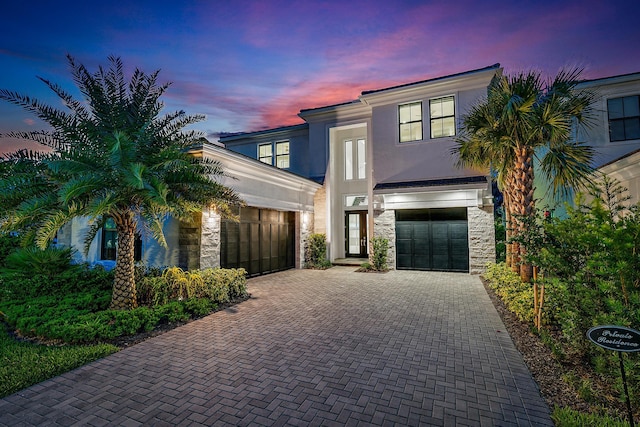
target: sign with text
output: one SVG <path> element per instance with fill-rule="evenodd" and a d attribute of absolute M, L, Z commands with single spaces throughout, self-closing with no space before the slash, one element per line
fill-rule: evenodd
<path fill-rule="evenodd" d="M 587 331 L 587 337 L 597 345 L 606 349 L 621 352 L 633 352 L 640 351 L 640 332 L 636 330 L 624 327 L 612 325 L 595 326 Z"/>

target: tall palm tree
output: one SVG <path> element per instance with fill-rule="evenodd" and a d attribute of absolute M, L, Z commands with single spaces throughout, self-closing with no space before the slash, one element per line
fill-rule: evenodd
<path fill-rule="evenodd" d="M 138 224 L 145 225 L 162 246 L 167 245 L 161 226 L 168 215 L 185 220 L 205 206 L 214 206 L 224 215 L 230 214 L 231 206 L 241 203 L 238 195 L 217 181 L 225 173 L 218 162 L 195 157 L 189 152 L 202 136 L 200 132 L 184 130 L 185 126 L 201 121 L 204 117 L 179 111 L 160 116 L 163 104 L 159 99 L 171 84 L 157 84 L 158 71 L 148 74 L 136 68 L 129 81 L 125 80 L 122 61 L 116 57 L 109 57 L 109 69 L 100 67 L 93 74 L 68 55 L 73 78 L 84 99 L 79 101 L 56 84 L 40 78 L 63 102 L 67 110 L 56 109 L 29 97 L 7 90 L 0 90 L 0 98 L 23 107 L 50 125 L 51 130 L 11 133 L 7 136 L 35 141 L 49 148 L 50 152 L 31 155 L 16 153 L 5 157 L 4 168 L 12 172 L 0 174 L 0 204 L 6 209 L 0 216 L 1 228 L 11 230 L 26 230 L 25 236 L 40 247 L 45 248 L 60 228 L 74 217 L 82 216 L 91 218 L 92 224 L 85 240 L 85 251 L 109 217 L 115 222 L 118 242 L 111 309 L 127 309 L 137 306 L 134 276 L 134 242 Z"/>
<path fill-rule="evenodd" d="M 534 159 L 539 163 L 541 172 L 551 184 L 551 191 L 556 195 L 565 194 L 588 180 L 592 171 L 591 164 L 593 149 L 575 140 L 572 134 L 575 127 L 589 125 L 593 93 L 576 89 L 581 70 L 562 71 L 552 80 L 546 81 L 536 72 L 519 73 L 512 76 L 498 74 L 491 80 L 486 98 L 474 106 L 463 118 L 463 130 L 453 151 L 458 155 L 458 166 L 489 169 L 495 172 L 497 182 L 504 195 L 504 204 L 507 223 L 508 237 L 515 237 L 524 230 L 525 224 L 524 218 L 535 216 L 534 181 Z M 522 261 L 524 249 L 515 243 L 507 244 L 507 262 L 515 270 L 519 270 L 522 279 L 528 282 L 531 278 L 531 266 Z"/>

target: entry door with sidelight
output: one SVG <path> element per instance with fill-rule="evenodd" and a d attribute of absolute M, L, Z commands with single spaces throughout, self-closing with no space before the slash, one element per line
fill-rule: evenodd
<path fill-rule="evenodd" d="M 368 256 L 367 231 L 367 212 L 347 212 L 345 220 L 346 252 L 346 257 L 357 257 L 364 258 Z"/>

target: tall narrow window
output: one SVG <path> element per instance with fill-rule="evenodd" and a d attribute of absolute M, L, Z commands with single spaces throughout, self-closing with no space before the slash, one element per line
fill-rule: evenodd
<path fill-rule="evenodd" d="M 286 169 L 290 167 L 290 150 L 289 141 L 276 142 L 276 166 L 282 169 Z"/>
<path fill-rule="evenodd" d="M 422 129 L 422 102 L 413 102 L 415 103 L 405 104 L 399 106 L 399 128 L 400 142 L 409 142 L 422 140 L 423 136 Z"/>
<path fill-rule="evenodd" d="M 357 175 L 358 179 L 366 179 L 366 164 L 365 159 L 366 161 L 365 152 L 365 139 L 357 139 L 357 167 L 358 171 Z"/>
<path fill-rule="evenodd" d="M 623 141 L 627 140 L 640 139 L 640 95 L 609 99 L 607 100 L 609 127 L 610 141 Z"/>
<path fill-rule="evenodd" d="M 366 179 L 366 140 L 362 138 L 355 140 L 355 145 L 353 140 L 344 140 L 345 170 L 345 180 Z"/>
<path fill-rule="evenodd" d="M 353 178 L 353 140 L 345 140 L 345 180 L 352 180 Z"/>
<path fill-rule="evenodd" d="M 258 159 L 262 162 L 272 165 L 273 163 L 273 152 L 272 145 L 273 144 L 270 143 L 266 144 L 260 144 L 258 147 Z"/>
<path fill-rule="evenodd" d="M 438 138 L 442 137 L 453 136 L 456 134 L 455 123 L 455 117 L 454 96 L 448 96 L 446 97 L 432 99 L 429 101 L 430 105 L 430 114 L 431 138 Z"/>

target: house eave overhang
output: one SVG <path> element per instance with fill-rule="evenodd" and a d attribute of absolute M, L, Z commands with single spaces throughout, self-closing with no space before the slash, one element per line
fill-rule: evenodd
<path fill-rule="evenodd" d="M 500 64 L 495 64 L 488 67 L 411 83 L 383 89 L 362 92 L 359 98 L 361 102 L 372 106 L 397 102 L 403 102 L 411 98 L 419 98 L 425 96 L 438 96 L 445 93 L 450 93 L 473 89 L 482 87 L 486 87 L 493 76 L 501 72 Z"/>
<path fill-rule="evenodd" d="M 204 144 L 200 149 L 196 149 L 193 154 L 197 156 L 202 156 L 216 160 L 220 162 L 227 176 L 220 178 L 222 184 L 234 189 L 247 204 L 251 206 L 283 210 L 300 210 L 313 211 L 313 197 L 318 189 L 323 187 L 316 182 L 288 171 L 283 170 L 224 148 L 209 144 Z"/>
<path fill-rule="evenodd" d="M 385 210 L 390 209 L 396 210 L 409 209 L 464 207 L 476 206 L 481 208 L 493 205 L 490 184 L 486 176 L 468 177 L 421 181 L 386 183 L 378 184 L 373 188 L 374 204 L 376 199 Z"/>

